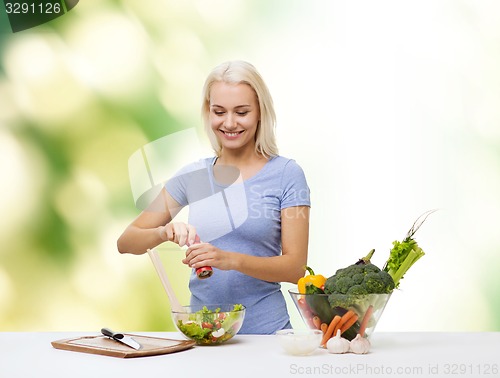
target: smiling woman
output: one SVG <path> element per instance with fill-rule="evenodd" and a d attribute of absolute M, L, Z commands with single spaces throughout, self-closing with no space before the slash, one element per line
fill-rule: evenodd
<path fill-rule="evenodd" d="M 175 330 L 165 311 L 165 298 L 147 257 L 116 255 L 116 238 L 144 206 L 134 206 L 126 161 L 139 147 L 199 124 L 200 91 L 209 70 L 218 63 L 238 56 L 259 66 L 273 97 L 279 122 L 276 129 L 280 155 L 296 158 L 314 192 L 315 211 L 311 212 L 308 265 L 327 275 L 366 249 L 389 250 L 391 237 L 405 232 L 414 215 L 432 207 L 442 209 L 420 236 L 429 254 L 429 269 L 416 270 L 404 293 L 395 292 L 391 300 L 400 301 L 400 313 L 385 312 L 377 331 L 500 331 L 500 276 L 495 272 L 500 263 L 500 174 L 500 108 L 498 40 L 500 36 L 500 2 L 476 1 L 375 2 L 228 0 L 104 0 L 79 2 L 73 10 L 51 22 L 19 33 L 12 33 L 6 12 L 0 11 L 0 210 L 4 218 L 0 232 L 0 331 L 98 330 L 106 317 L 113 328 L 147 331 Z M 258 241 L 268 225 L 257 220 L 287 215 L 276 205 L 281 187 L 267 188 L 252 179 L 244 183 L 248 197 L 238 195 L 231 206 L 242 205 L 231 218 L 238 227 L 248 219 L 260 225 L 243 234 Z M 182 250 L 172 242 L 158 247 L 177 290 L 188 302 L 187 273 L 191 270 L 181 262 Z M 164 154 L 170 174 L 201 156 L 216 157 L 186 136 Z M 262 151 L 273 157 L 273 129 L 265 126 L 273 107 L 267 109 L 266 93 L 250 77 L 223 80 L 234 84 L 244 80 L 258 92 Z M 286 291 L 292 323 L 301 326 L 302 320 Z M 455 260 L 452 277 L 440 274 L 439 268 Z M 467 276 L 466 289 L 456 290 L 455 281 Z M 195 228 L 201 235 L 217 222 Z M 430 295 L 438 284 L 447 295 Z M 218 270 L 206 282 L 208 287 L 222 273 Z M 444 316 L 428 319 L 428 308 Z M 223 168 L 223 155 L 210 169 Z M 305 218 L 309 209 L 306 205 L 297 212 Z M 196 207 L 206 202 L 189 203 L 189 214 Z M 463 312 L 463 302 L 475 311 Z M 308 199 L 307 189 L 296 195 Z M 430 273 L 441 280 L 427 280 Z M 266 167 L 258 175 L 270 173 Z"/>
<path fill-rule="evenodd" d="M 159 196 L 127 228 L 118 241 L 118 251 L 140 254 L 166 241 L 188 246 L 183 263 L 193 269 L 190 280 L 191 306 L 216 304 L 243 304 L 246 308 L 246 315 L 240 333 L 273 334 L 278 330 L 291 327 L 290 320 L 280 282 L 296 283 L 303 274 L 307 262 L 310 195 L 304 172 L 295 161 L 278 155 L 274 133 L 275 117 L 271 96 L 263 80 L 253 65 L 238 60 L 219 65 L 209 74 L 205 83 L 202 111 L 206 129 L 216 156 L 205 158 L 184 167 L 166 183 Z M 173 222 L 174 217 L 184 206 L 189 206 L 189 223 Z M 206 266 L 213 267 L 213 275 L 208 279 L 200 280 L 195 271 Z"/>
<path fill-rule="evenodd" d="M 245 146 L 253 148 L 255 141 L 260 117 L 256 94 L 248 84 L 231 84 L 223 82 L 217 82 L 212 85 L 210 99 L 210 114 L 209 119 L 211 130 L 215 135 L 220 145 L 220 149 L 236 149 Z"/>
<path fill-rule="evenodd" d="M 217 130 L 220 126 L 226 126 L 226 131 L 235 132 L 234 128 L 236 119 L 227 117 L 233 115 L 241 122 L 241 129 L 253 123 L 255 127 L 254 134 L 256 152 L 265 156 L 277 155 L 278 151 L 274 133 L 276 121 L 272 98 L 268 89 L 262 78 L 251 64 L 241 61 L 232 61 L 220 65 L 213 70 L 206 80 L 203 92 L 202 114 L 205 124 L 205 128 L 213 149 L 218 157 L 221 153 L 222 147 Z M 225 107 L 231 108 L 229 113 Z M 225 125 L 220 123 L 226 121 Z"/>

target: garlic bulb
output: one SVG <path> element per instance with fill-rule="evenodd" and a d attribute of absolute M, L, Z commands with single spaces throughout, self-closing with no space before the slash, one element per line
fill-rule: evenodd
<path fill-rule="evenodd" d="M 357 335 L 350 343 L 350 348 L 353 353 L 360 354 L 367 354 L 371 346 L 369 340 L 363 337 L 359 334 L 357 334 Z"/>
<path fill-rule="evenodd" d="M 350 346 L 350 342 L 346 339 L 341 337 L 341 332 L 339 328 L 336 335 L 328 340 L 326 346 L 328 350 L 330 353 L 339 354 L 345 353 L 349 351 Z"/>

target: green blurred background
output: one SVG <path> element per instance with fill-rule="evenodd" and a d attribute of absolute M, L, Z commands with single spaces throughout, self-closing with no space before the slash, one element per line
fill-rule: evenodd
<path fill-rule="evenodd" d="M 228 59 L 246 59 L 258 67 L 273 93 L 278 117 L 278 141 L 282 155 L 295 158 L 305 170 L 312 193 L 311 235 L 309 265 L 326 277 L 375 248 L 374 264 L 383 264 L 394 239 L 402 239 L 417 216 L 432 208 L 439 208 L 416 235 L 427 255 L 411 270 L 392 299 L 377 329 L 384 330 L 498 331 L 500 244 L 500 70 L 500 3 L 493 1 L 457 1 L 203 0 L 86 0 L 62 17 L 41 26 L 13 34 L 1 10 L 0 91 L 0 331 L 96 330 L 103 326 L 134 331 L 173 331 L 166 295 L 147 256 L 118 255 L 115 241 L 128 223 L 138 214 L 131 191 L 127 161 L 143 145 L 179 130 L 201 126 L 199 111 L 203 81 L 212 67 Z M 168 273 L 181 300 L 187 302 L 189 269 L 181 264 L 182 250 L 165 244 L 159 248 Z M 303 326 L 293 305 L 289 300 L 294 326 Z M 203 138 L 199 156 L 206 156 L 208 146 Z"/>

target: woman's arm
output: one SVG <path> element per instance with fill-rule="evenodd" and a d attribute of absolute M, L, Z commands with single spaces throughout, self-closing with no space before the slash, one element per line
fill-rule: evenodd
<path fill-rule="evenodd" d="M 272 257 L 259 257 L 233 252 L 223 251 L 208 243 L 196 244 L 187 249 L 184 262 L 192 267 L 197 268 L 208 265 L 224 270 L 236 270 L 252 277 L 271 282 L 286 282 L 297 283 L 299 278 L 303 277 L 307 261 L 309 230 L 309 207 L 305 206 L 288 207 L 281 211 L 282 243 L 282 255 Z"/>
<path fill-rule="evenodd" d="M 172 220 L 182 208 L 171 196 L 164 188 L 147 209 L 142 212 L 124 231 L 117 241 L 117 245 L 119 253 L 143 254 L 149 249 L 153 248 L 166 241 L 172 241 L 182 246 L 193 242 L 196 235 L 196 231 L 192 226 L 181 223 L 171 223 Z"/>

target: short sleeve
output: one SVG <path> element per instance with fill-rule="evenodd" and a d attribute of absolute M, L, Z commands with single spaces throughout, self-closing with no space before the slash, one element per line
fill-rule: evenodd
<path fill-rule="evenodd" d="M 188 165 L 182 168 L 171 178 L 165 183 L 165 188 L 170 195 L 182 206 L 185 206 L 192 202 L 211 195 L 212 194 L 211 185 L 209 181 L 208 170 L 208 159 L 203 159 L 199 161 Z"/>
<path fill-rule="evenodd" d="M 293 160 L 289 160 L 286 164 L 283 170 L 282 183 L 282 192 L 281 209 L 296 206 L 311 206 L 310 197 L 310 192 L 304 172 L 300 166 Z"/>
<path fill-rule="evenodd" d="M 187 206 L 186 185 L 186 176 L 182 174 L 177 174 L 169 179 L 165 184 L 165 188 L 172 197 L 177 202 L 182 206 Z"/>

